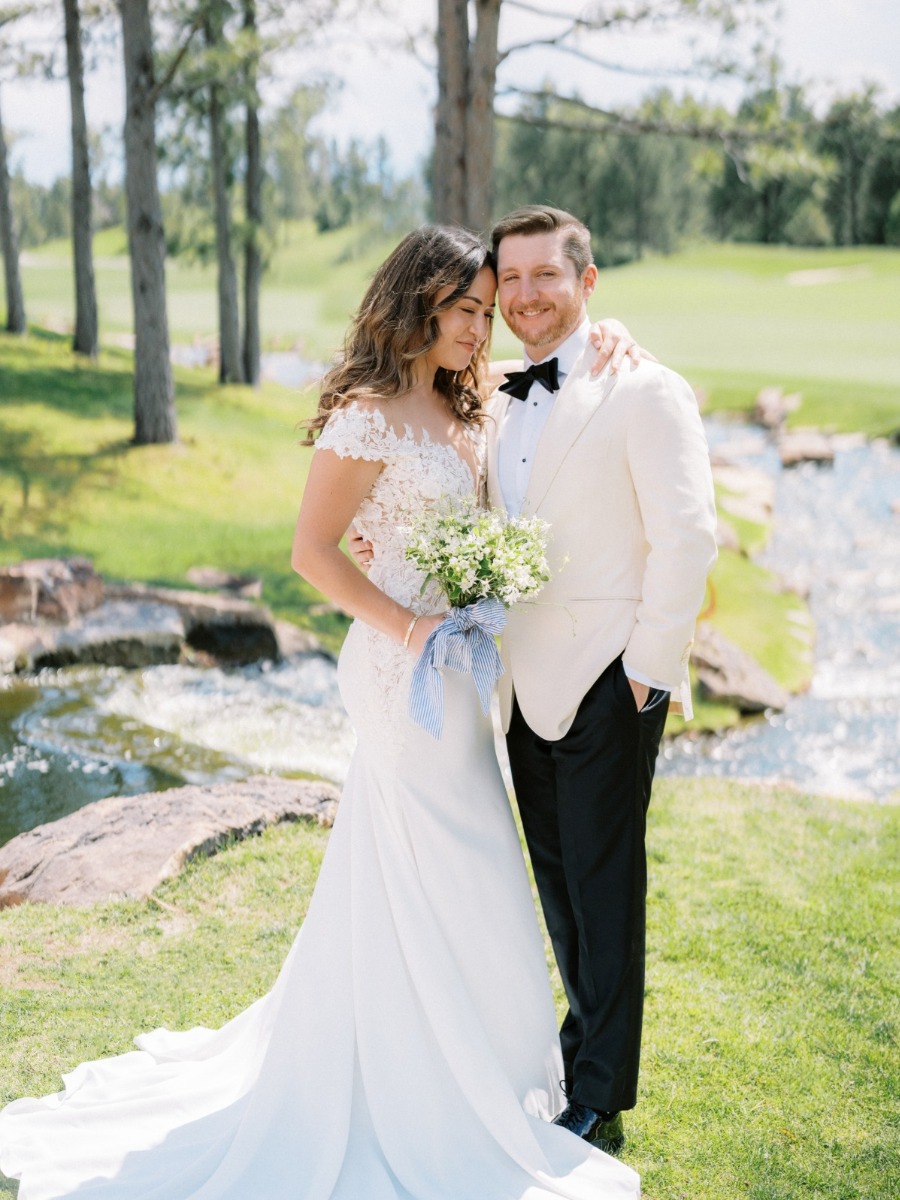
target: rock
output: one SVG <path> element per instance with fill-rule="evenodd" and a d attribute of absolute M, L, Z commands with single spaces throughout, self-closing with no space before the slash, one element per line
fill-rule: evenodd
<path fill-rule="evenodd" d="M 344 615 L 343 610 L 333 603 L 329 601 L 323 601 L 309 605 L 307 611 L 312 616 Z"/>
<path fill-rule="evenodd" d="M 238 665 L 266 659 L 275 660 L 279 659 L 279 647 L 271 614 L 265 607 L 240 598 L 137 584 L 109 586 L 108 594 L 120 599 L 153 601 L 176 608 L 184 622 L 185 640 L 189 646 L 223 664 Z"/>
<path fill-rule="evenodd" d="M 30 666 L 37 669 L 89 663 L 134 668 L 178 662 L 185 640 L 185 628 L 179 612 L 171 607 L 160 603 L 110 600 L 88 615 L 53 633 L 42 646 L 32 652 Z"/>
<path fill-rule="evenodd" d="M 790 572 L 780 575 L 778 579 L 779 589 L 782 593 L 791 593 L 805 601 L 809 600 L 812 584 L 812 573 L 809 567 L 804 565 L 798 565 Z"/>
<path fill-rule="evenodd" d="M 12 623 L 0 627 L 0 674 L 8 674 L 31 669 L 36 656 L 54 643 L 55 628 L 22 623 Z"/>
<path fill-rule="evenodd" d="M 104 592 L 103 579 L 94 572 L 91 562 L 87 558 L 74 557 L 67 559 L 40 559 L 28 560 L 0 569 L 0 623 L 45 620 L 64 622 L 94 609 L 102 603 Z"/>
<path fill-rule="evenodd" d="M 186 573 L 187 580 L 198 587 L 225 591 L 249 599 L 259 599 L 262 594 L 262 580 L 255 576 L 231 573 L 212 566 L 197 566 L 189 569 Z"/>
<path fill-rule="evenodd" d="M 333 656 L 324 650 L 318 638 L 310 631 L 302 629 L 288 621 L 279 620 L 275 621 L 275 632 L 281 657 L 286 658 L 296 655 L 314 653 L 322 655 L 334 661 Z"/>
<path fill-rule="evenodd" d="M 830 438 L 819 431 L 812 429 L 805 429 L 782 434 L 778 441 L 778 448 L 783 467 L 791 467 L 803 462 L 832 463 L 834 458 L 834 449 Z"/>
<path fill-rule="evenodd" d="M 130 797 L 112 797 L 91 803 L 66 817 L 19 835 L 0 849 L 0 909 L 27 901 L 79 906 L 119 898 L 146 899 L 161 882 L 178 874 L 193 857 L 214 853 L 229 841 L 260 833 L 270 824 L 307 818 L 327 827 L 333 823 L 340 791 L 331 783 L 260 776 L 238 783 L 187 787 Z"/>
<path fill-rule="evenodd" d="M 135 668 L 177 662 L 192 650 L 200 661 L 229 665 L 240 665 L 267 659 L 276 661 L 283 655 L 273 619 L 267 608 L 238 597 L 132 584 L 108 586 L 106 602 L 64 625 L 18 621 L 0 626 L 0 673 L 87 663 Z M 290 639 L 291 653 L 320 649 L 311 634 L 308 641 L 299 634 Z"/>
<path fill-rule="evenodd" d="M 764 526 L 770 523 L 775 500 L 776 482 L 764 471 L 758 468 L 738 465 L 728 462 L 714 461 L 713 466 L 713 477 L 720 490 L 717 499 L 719 508 L 728 513 Z"/>
<path fill-rule="evenodd" d="M 722 517 L 718 515 L 716 533 L 716 542 L 719 547 L 737 552 L 740 552 L 740 539 L 736 530 L 733 525 Z"/>
<path fill-rule="evenodd" d="M 708 622 L 702 622 L 698 627 L 692 652 L 692 657 L 698 680 L 706 696 L 710 699 L 735 706 L 742 713 L 762 712 L 767 709 L 783 710 L 788 702 L 788 695 L 764 668 L 742 649 L 731 642 Z"/>
<path fill-rule="evenodd" d="M 802 398 L 799 393 L 785 395 L 782 389 L 778 387 L 769 387 L 761 390 L 757 395 L 753 415 L 754 422 L 768 429 L 781 429 L 788 415 L 799 408 Z"/>

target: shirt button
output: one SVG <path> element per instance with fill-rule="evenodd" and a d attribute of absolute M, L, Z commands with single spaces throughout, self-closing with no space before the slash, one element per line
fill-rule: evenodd
<path fill-rule="evenodd" d="M 526 463 L 527 459 L 526 458 L 522 458 L 522 463 Z"/>
<path fill-rule="evenodd" d="M 538 402 L 536 401 L 534 401 L 532 405 L 536 407 L 538 404 Z"/>

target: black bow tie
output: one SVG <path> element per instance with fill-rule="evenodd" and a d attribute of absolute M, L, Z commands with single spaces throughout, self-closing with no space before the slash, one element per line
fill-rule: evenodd
<path fill-rule="evenodd" d="M 559 391 L 558 364 L 558 359 L 554 357 L 541 363 L 534 364 L 526 370 L 519 372 L 509 372 L 506 381 L 500 385 L 500 389 L 523 401 L 527 399 L 532 383 L 536 381 L 542 384 L 544 388 L 551 392 Z"/>

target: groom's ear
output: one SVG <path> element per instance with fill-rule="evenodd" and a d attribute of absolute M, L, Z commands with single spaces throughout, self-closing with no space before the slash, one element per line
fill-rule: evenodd
<path fill-rule="evenodd" d="M 595 264 L 591 263 L 586 268 L 583 274 L 582 279 L 583 295 L 586 300 L 594 291 L 598 280 L 598 270 Z"/>

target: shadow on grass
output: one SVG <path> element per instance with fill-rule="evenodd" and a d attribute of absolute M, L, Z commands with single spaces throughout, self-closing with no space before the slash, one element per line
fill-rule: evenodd
<path fill-rule="evenodd" d="M 124 365 L 118 369 L 108 366 L 102 367 L 61 354 L 58 364 L 42 360 L 29 362 L 23 354 L 22 358 L 13 355 L 0 364 L 0 394 L 8 404 L 38 404 L 54 408 L 73 416 L 91 418 L 110 416 L 127 419 L 132 413 L 132 377 L 130 369 Z"/>
<path fill-rule="evenodd" d="M 22 405 L 35 404 L 51 407 L 74 417 L 91 418 L 111 417 L 130 421 L 133 416 L 133 354 L 125 349 L 105 348 L 98 363 L 77 356 L 71 350 L 71 338 L 35 327 L 24 340 L 7 336 L 3 338 L 3 358 L 0 362 L 0 393 L 5 403 Z M 205 378 L 190 379 L 191 373 L 180 371 L 177 380 L 176 401 L 196 401 L 209 396 L 209 384 Z M 34 354 L 35 342 L 43 344 L 39 355 Z"/>
<path fill-rule="evenodd" d="M 114 487 L 120 474 L 116 464 L 134 448 L 130 442 L 116 440 L 84 453 L 41 453 L 39 437 L 33 431 L 9 430 L 0 421 L 0 480 L 5 477 L 13 482 L 13 493 L 18 490 L 18 504 L 10 504 L 11 512 L 0 501 L 0 535 L 12 541 L 13 531 L 5 527 L 7 517 L 18 523 L 31 514 L 38 518 L 42 535 L 52 538 L 52 534 L 66 532 L 71 522 L 71 513 L 63 513 L 63 507 L 82 484 L 89 480 L 93 486 Z M 52 552 L 60 553 L 58 544 Z"/>

